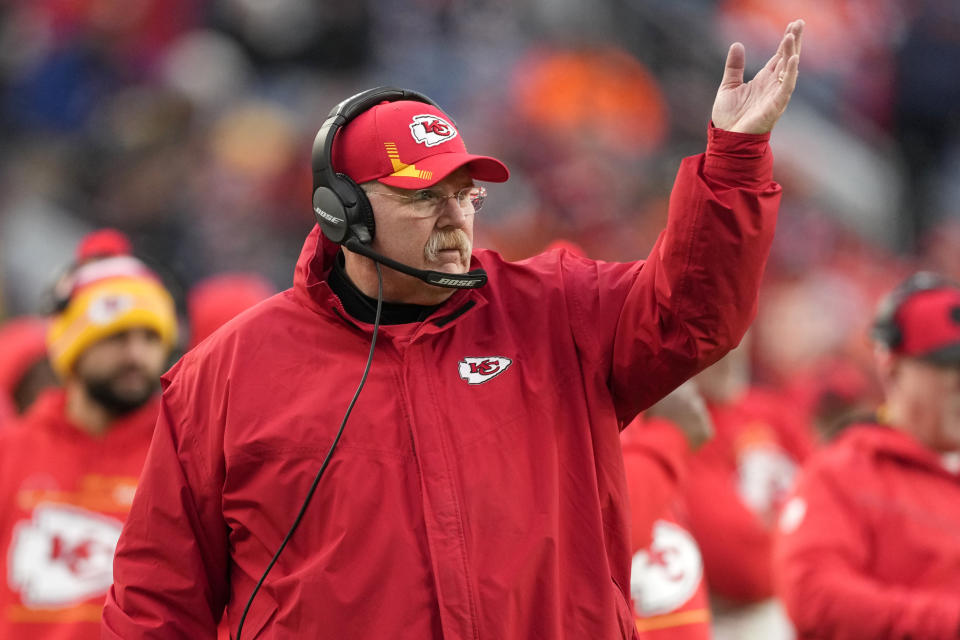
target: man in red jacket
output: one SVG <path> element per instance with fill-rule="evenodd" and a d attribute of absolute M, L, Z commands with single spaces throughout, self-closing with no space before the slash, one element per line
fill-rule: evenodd
<path fill-rule="evenodd" d="M 931 274 L 922 272 L 909 279 L 881 305 L 874 327 L 877 363 L 886 399 L 875 423 L 848 426 L 831 445 L 814 455 L 802 472 L 794 495 L 782 510 L 774 558 L 776 584 L 801 638 L 841 640 L 894 639 L 943 640 L 960 638 L 960 287 Z"/>
<path fill-rule="evenodd" d="M 176 320 L 172 298 L 153 273 L 127 253 L 127 241 L 113 231 L 90 234 L 78 249 L 76 267 L 61 281 L 59 309 L 46 332 L 50 360 L 62 382 L 62 388 L 44 392 L 20 420 L 0 432 L 0 638 L 41 638 L 51 640 L 98 639 L 103 600 L 112 580 L 112 556 L 124 519 L 129 509 L 157 416 L 159 380 L 176 337 Z"/>
<path fill-rule="evenodd" d="M 743 46 L 731 46 L 705 154 L 684 160 L 673 195 L 668 228 L 646 261 L 621 264 L 597 262 L 555 250 L 516 264 L 472 245 L 474 216 L 486 193 L 475 181 L 505 181 L 509 173 L 497 159 L 469 154 L 452 119 L 424 96 L 396 89 L 373 89 L 338 104 L 320 129 L 313 152 L 315 226 L 302 251 L 292 288 L 248 310 L 189 353 L 165 376 L 162 407 L 142 482 L 116 553 L 114 582 L 104 612 L 104 638 L 210 638 L 225 608 L 235 638 L 569 639 L 633 637 L 635 629 L 628 601 L 629 561 L 626 491 L 618 428 L 738 342 L 754 314 L 757 290 L 772 237 L 779 196 L 767 139 L 795 87 L 802 22 L 790 24 L 776 54 L 750 83 L 743 83 Z"/>

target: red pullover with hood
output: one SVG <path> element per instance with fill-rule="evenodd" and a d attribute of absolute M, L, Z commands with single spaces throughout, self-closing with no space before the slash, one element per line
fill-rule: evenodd
<path fill-rule="evenodd" d="M 381 327 L 369 377 L 325 475 L 298 529 L 261 588 L 244 623 L 242 638 L 367 638 L 541 640 L 632 638 L 636 633 L 628 599 L 630 557 L 627 493 L 618 431 L 638 413 L 738 343 L 755 313 L 758 287 L 773 234 L 780 189 L 772 180 L 772 160 L 766 137 L 711 130 L 707 153 L 684 160 L 673 192 L 668 225 L 646 262 L 603 263 L 555 250 L 515 264 L 488 250 L 474 250 L 472 268 L 484 267 L 490 280 L 485 288 L 457 291 L 424 322 Z M 289 529 L 343 418 L 369 354 L 372 326 L 351 318 L 326 281 L 338 249 L 314 228 L 304 245 L 292 287 L 237 317 L 182 359 L 166 376 L 160 416 L 145 471 L 115 558 L 115 581 L 105 606 L 103 639 L 212 638 L 225 606 L 233 635 L 250 594 Z"/>
<path fill-rule="evenodd" d="M 792 498 L 784 505 L 775 542 L 774 567 L 778 591 L 802 639 L 859 640 L 952 640 L 960 637 L 960 472 L 946 468 L 943 458 L 903 431 L 871 423 L 847 427 L 837 441 L 813 456 L 801 474 Z"/>
<path fill-rule="evenodd" d="M 113 551 L 136 488 L 137 479 L 147 453 L 158 410 L 158 398 L 112 424 L 103 436 L 94 437 L 69 421 L 65 414 L 65 391 L 58 389 L 44 392 L 21 419 L 0 431 L 0 580 L 0 639 L 91 640 L 99 637 L 103 599 L 111 583 Z"/>

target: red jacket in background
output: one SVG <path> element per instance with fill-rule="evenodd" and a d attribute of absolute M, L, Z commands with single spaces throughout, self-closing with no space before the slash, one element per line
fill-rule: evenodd
<path fill-rule="evenodd" d="M 715 436 L 692 457 L 682 489 L 689 516 L 689 523 L 702 552 L 708 585 L 711 591 L 732 603 L 745 604 L 762 601 L 773 596 L 771 562 L 773 531 L 776 517 L 792 486 L 799 463 L 807 456 L 812 448 L 812 435 L 807 425 L 797 423 L 789 405 L 767 392 L 752 390 L 733 403 L 725 406 L 708 405 L 715 429 Z"/>
<path fill-rule="evenodd" d="M 960 476 L 945 469 L 939 456 L 904 432 L 886 427 L 866 424 L 848 427 L 838 439 L 811 458 L 781 516 L 775 556 L 777 588 L 802 638 L 813 640 L 888 640 L 901 639 L 946 640 L 960 638 Z"/>
<path fill-rule="evenodd" d="M 46 335 L 48 327 L 48 320 L 37 316 L 17 317 L 0 324 L 0 428 L 20 418 L 14 400 L 16 390 L 31 367 L 46 357 Z"/>
<path fill-rule="evenodd" d="M 678 485 L 686 470 L 686 461 L 691 452 L 682 433 L 667 420 L 656 418 L 639 418 L 622 435 L 625 468 L 631 508 L 631 550 L 633 554 L 631 574 L 631 598 L 637 628 L 643 640 L 707 640 L 711 639 L 709 601 L 703 574 L 703 564 L 698 546 L 685 524 L 687 517 Z"/>
<path fill-rule="evenodd" d="M 116 423 L 101 437 L 93 437 L 65 419 L 65 392 L 56 389 L 42 394 L 22 420 L 0 431 L 0 580 L 0 638 L 14 640 L 98 640 L 103 602 L 112 580 L 112 563 L 115 546 L 131 503 L 156 419 L 159 404 L 156 400 Z"/>
<path fill-rule="evenodd" d="M 490 283 L 481 289 L 457 291 L 425 322 L 381 327 L 370 373 L 338 447 L 299 527 L 260 591 L 244 624 L 242 638 L 358 638 L 568 640 L 628 638 L 636 634 L 627 597 L 630 558 L 626 496 L 619 427 L 739 341 L 755 313 L 758 286 L 770 244 L 778 199 L 766 137 L 711 130 L 708 154 L 683 161 L 671 201 L 669 224 L 646 262 L 620 264 L 590 261 L 559 250 L 511 264 L 492 251 L 474 250 L 472 268 L 484 267 Z M 350 318 L 325 281 L 339 248 L 313 229 L 301 254 L 293 288 L 242 314 L 188 354 L 167 374 L 159 419 L 143 479 L 116 553 L 115 578 L 104 612 L 104 639 L 209 639 L 225 605 L 234 635 L 244 606 L 291 524 L 332 441 L 368 358 L 372 327 Z"/>

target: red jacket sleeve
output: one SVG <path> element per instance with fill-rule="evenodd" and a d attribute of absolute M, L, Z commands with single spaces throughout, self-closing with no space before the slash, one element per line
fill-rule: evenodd
<path fill-rule="evenodd" d="M 859 526 L 855 506 L 844 497 L 843 487 L 821 468 L 806 468 L 797 486 L 794 497 L 785 505 L 775 544 L 774 566 L 777 590 L 797 628 L 801 638 L 830 638 L 834 640 L 890 640 L 912 638 L 946 640 L 960 637 L 960 599 L 945 600 L 942 595 L 880 583 L 864 572 L 869 560 L 868 533 Z"/>
<path fill-rule="evenodd" d="M 213 482 L 198 453 L 198 441 L 194 433 L 183 427 L 167 393 L 164 393 L 159 418 L 132 508 L 119 540 L 114 561 L 114 583 L 108 594 L 102 621 L 102 639 L 121 640 L 214 639 L 228 594 L 228 531 L 220 512 L 219 488 L 209 487 L 205 492 L 193 489 Z"/>
<path fill-rule="evenodd" d="M 697 372 L 716 361 L 739 342 L 755 315 L 759 285 L 773 237 L 781 187 L 772 181 L 772 159 L 767 136 L 733 133 L 711 128 L 706 153 L 683 160 L 671 195 L 667 225 L 645 262 L 623 264 L 596 262 L 596 272 L 576 289 L 578 297 L 572 301 L 574 335 L 586 358 L 594 358 L 605 367 L 621 425 Z"/>

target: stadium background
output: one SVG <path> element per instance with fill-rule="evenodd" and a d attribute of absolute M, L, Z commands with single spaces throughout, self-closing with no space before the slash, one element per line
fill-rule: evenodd
<path fill-rule="evenodd" d="M 471 150 L 504 158 L 514 174 L 509 184 L 495 186 L 479 221 L 477 243 L 518 259 L 536 252 L 558 237 L 573 240 L 595 258 L 626 260 L 645 256 L 664 221 L 666 201 L 680 157 L 700 152 L 727 45 L 740 39 L 747 49 L 748 74 L 769 56 L 789 19 L 807 20 L 799 88 L 773 135 L 776 179 L 785 187 L 777 237 L 763 292 L 753 341 L 757 380 L 782 386 L 812 376 L 837 358 L 866 369 L 870 355 L 865 330 L 877 297 L 918 265 L 960 277 L 960 5 L 950 0 L 784 0 L 774 3 L 757 0 L 350 0 L 7 0 L 0 9 L 0 318 L 35 312 L 83 232 L 108 224 L 129 233 L 137 252 L 165 271 L 181 297 L 204 276 L 229 269 L 260 272 L 282 289 L 289 285 L 299 246 L 311 226 L 309 153 L 314 134 L 330 106 L 354 92 L 382 83 L 418 89 L 438 101 L 456 119 Z"/>

